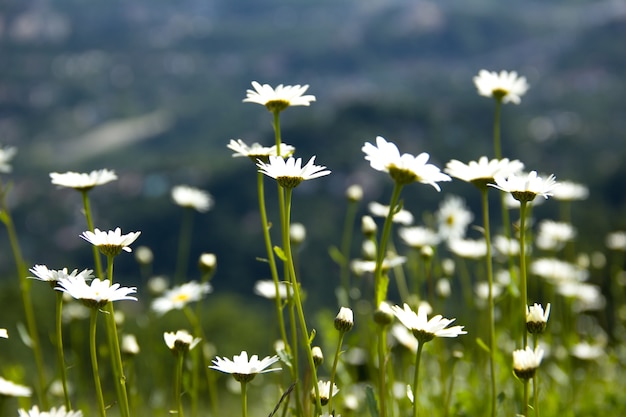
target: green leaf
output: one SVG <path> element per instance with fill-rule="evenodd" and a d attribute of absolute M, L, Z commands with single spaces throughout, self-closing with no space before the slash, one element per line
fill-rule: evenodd
<path fill-rule="evenodd" d="M 312 343 L 316 335 L 316 330 L 314 329 L 312 329 L 310 333 L 309 340 L 309 344 L 313 344 Z"/>
<path fill-rule="evenodd" d="M 339 265 L 344 265 L 346 261 L 346 258 L 336 246 L 332 246 L 328 249 L 330 257 L 333 261 Z"/>
<path fill-rule="evenodd" d="M 476 342 L 478 345 L 480 347 L 485 351 L 488 353 L 492 352 L 491 351 L 489 347 L 486 344 L 481 338 L 476 338 Z"/>
<path fill-rule="evenodd" d="M 277 257 L 281 259 L 284 262 L 288 261 L 287 260 L 286 256 L 282 248 L 278 246 L 274 246 L 274 251 Z"/>
<path fill-rule="evenodd" d="M 367 386 L 365 390 L 366 392 L 366 399 L 369 410 L 372 417 L 379 417 L 379 413 L 377 404 L 373 388 L 371 386 Z"/>

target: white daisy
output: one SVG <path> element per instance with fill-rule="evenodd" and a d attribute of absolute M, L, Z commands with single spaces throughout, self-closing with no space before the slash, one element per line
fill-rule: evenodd
<path fill-rule="evenodd" d="M 15 397 L 29 397 L 33 394 L 31 388 L 21 385 L 12 382 L 0 377 L 0 396 Z"/>
<path fill-rule="evenodd" d="M 276 299 L 276 289 L 274 281 L 270 280 L 261 280 L 255 282 L 254 289 L 254 293 L 265 298 L 272 299 Z M 281 280 L 278 284 L 278 296 L 282 299 L 287 298 L 287 284 Z"/>
<path fill-rule="evenodd" d="M 166 291 L 164 295 L 154 300 L 151 305 L 152 310 L 161 315 L 175 309 L 181 309 L 191 302 L 196 302 L 202 299 L 207 294 L 211 292 L 212 288 L 209 283 L 200 283 L 193 281 L 191 281 Z"/>
<path fill-rule="evenodd" d="M 73 279 L 79 276 L 85 280 L 89 280 L 94 277 L 92 274 L 93 270 L 85 269 L 79 273 L 77 269 L 75 269 L 70 273 L 68 273 L 68 269 L 64 268 L 61 270 L 51 270 L 45 265 L 36 265 L 28 270 L 36 276 L 30 277 L 41 281 L 49 282 L 53 286 L 62 279 Z"/>
<path fill-rule="evenodd" d="M 320 399 L 321 406 L 325 406 L 329 401 L 331 397 L 331 385 L 330 381 L 318 381 L 318 388 Z M 338 393 L 339 389 L 333 382 L 332 387 L 332 398 Z M 312 389 L 311 393 L 311 397 L 314 402 L 315 400 L 315 389 Z"/>
<path fill-rule="evenodd" d="M 12 171 L 12 167 L 9 163 L 15 155 L 17 153 L 17 149 L 14 147 L 7 147 L 5 148 L 0 148 L 0 173 L 9 173 Z"/>
<path fill-rule="evenodd" d="M 200 212 L 206 212 L 213 206 L 213 199 L 209 193 L 203 190 L 185 185 L 179 185 L 172 188 L 171 193 L 172 198 L 177 205 L 194 209 Z"/>
<path fill-rule="evenodd" d="M 471 239 L 453 239 L 448 242 L 448 247 L 453 253 L 462 258 L 477 259 L 485 257 L 487 254 L 487 247 L 485 239 L 479 239 L 475 240 Z"/>
<path fill-rule="evenodd" d="M 108 278 L 102 281 L 98 278 L 93 279 L 90 284 L 87 284 L 84 278 L 80 275 L 73 278 L 59 280 L 55 289 L 66 293 L 90 307 L 101 308 L 109 302 L 124 300 L 132 300 L 137 301 L 137 298 L 129 295 L 137 292 L 136 287 L 121 287 L 120 283 L 111 284 Z"/>
<path fill-rule="evenodd" d="M 309 106 L 311 102 L 316 101 L 315 95 L 303 95 L 309 87 L 308 85 L 279 85 L 273 89 L 268 83 L 263 85 L 253 80 L 252 85 L 255 90 L 247 89 L 247 97 L 242 101 L 256 103 L 266 106 L 269 111 L 275 112 L 279 112 L 290 106 Z"/>
<path fill-rule="evenodd" d="M 606 237 L 605 243 L 608 249 L 619 251 L 626 251 L 626 231 L 616 231 L 609 233 Z"/>
<path fill-rule="evenodd" d="M 571 354 L 575 357 L 582 360 L 595 360 L 601 357 L 606 354 L 605 347 L 603 344 L 591 344 L 585 341 L 579 343 L 575 345 L 571 348 Z"/>
<path fill-rule="evenodd" d="M 40 411 L 38 406 L 34 406 L 29 410 L 22 409 L 18 410 L 19 417 L 83 417 L 82 411 L 78 411 L 66 410 L 65 405 L 58 408 L 53 407 L 48 411 Z"/>
<path fill-rule="evenodd" d="M 431 185 L 440 192 L 440 188 L 437 182 L 446 181 L 452 181 L 448 175 L 442 173 L 439 168 L 432 164 L 428 164 L 429 154 L 425 153 L 421 153 L 417 157 L 406 153 L 401 155 L 396 145 L 391 142 L 387 142 L 383 137 L 379 136 L 376 139 L 376 146 L 368 142 L 362 147 L 362 151 L 366 154 L 365 159 L 369 161 L 372 168 L 376 170 L 389 173 L 396 183 L 403 185 L 415 182 L 419 182 Z"/>
<path fill-rule="evenodd" d="M 0 338 L 8 338 L 8 334 L 7 329 L 3 328 L 0 328 Z"/>
<path fill-rule="evenodd" d="M 467 164 L 454 159 L 448 162 L 444 171 L 450 175 L 463 181 L 472 183 L 480 187 L 485 187 L 487 183 L 492 182 L 494 177 L 498 175 L 506 176 L 519 173 L 524 168 L 524 164 L 518 160 L 510 160 L 506 158 L 502 159 L 495 159 L 489 160 L 486 156 L 482 156 L 478 161 L 471 161 Z"/>
<path fill-rule="evenodd" d="M 80 237 L 97 247 L 105 256 L 115 256 L 122 252 L 120 251 L 132 252 L 132 249 L 128 245 L 132 244 L 139 236 L 142 232 L 132 232 L 124 235 L 123 236 L 119 227 L 113 231 L 103 232 L 96 228 L 94 232 L 88 231 L 83 232 Z"/>
<path fill-rule="evenodd" d="M 172 351 L 176 353 L 181 352 L 186 352 L 194 348 L 201 340 L 200 338 L 194 338 L 190 333 L 185 330 L 179 330 L 175 332 L 164 332 L 164 340 L 168 348 Z"/>
<path fill-rule="evenodd" d="M 580 184 L 570 181 L 559 181 L 559 186 L 553 190 L 553 198 L 563 201 L 573 201 L 584 200 L 588 198 L 589 194 L 589 189 L 584 185 Z"/>
<path fill-rule="evenodd" d="M 550 281 L 555 284 L 566 282 L 580 282 L 588 280 L 588 271 L 574 264 L 553 258 L 541 258 L 533 261 L 530 265 L 530 271 L 534 274 Z"/>
<path fill-rule="evenodd" d="M 376 261 L 372 260 L 368 260 L 354 259 L 351 263 L 351 269 L 355 274 L 360 276 L 366 273 L 374 273 L 376 266 Z M 384 272 L 390 269 L 402 264 L 406 262 L 407 258 L 402 256 L 394 256 L 396 255 L 384 258 L 382 266 L 382 271 Z"/>
<path fill-rule="evenodd" d="M 254 378 L 257 374 L 271 372 L 280 371 L 282 368 L 274 368 L 266 369 L 270 366 L 279 361 L 278 356 L 266 357 L 259 361 L 258 355 L 252 355 L 248 360 L 248 355 L 246 351 L 242 351 L 240 355 L 234 355 L 233 360 L 217 357 L 211 362 L 215 365 L 209 367 L 221 372 L 231 374 L 238 382 L 248 382 Z"/>
<path fill-rule="evenodd" d="M 545 330 L 550 313 L 551 307 L 550 303 L 547 304 L 545 313 L 543 307 L 539 304 L 536 303 L 532 306 L 527 306 L 526 313 L 526 323 L 528 332 L 532 334 L 542 333 Z"/>
<path fill-rule="evenodd" d="M 398 234 L 405 244 L 413 248 L 419 249 L 425 246 L 436 246 L 440 243 L 441 239 L 440 235 L 432 229 L 421 226 L 416 226 L 412 227 L 403 227 L 398 230 Z"/>
<path fill-rule="evenodd" d="M 543 348 L 537 347 L 533 350 L 527 345 L 526 348 L 513 351 L 513 369 L 515 374 L 518 378 L 527 380 L 533 377 L 543 358 L 544 353 Z"/>
<path fill-rule="evenodd" d="M 133 334 L 123 334 L 121 340 L 121 346 L 120 348 L 122 353 L 133 356 L 140 353 L 140 348 L 136 336 Z"/>
<path fill-rule="evenodd" d="M 258 159 L 267 162 L 270 156 L 279 156 L 286 158 L 292 155 L 296 151 L 294 146 L 284 143 L 280 143 L 280 155 L 278 155 L 276 145 L 269 147 L 265 147 L 257 143 L 253 143 L 250 147 L 240 139 L 235 140 L 231 139 L 227 147 L 235 152 L 232 156 L 235 157 L 247 157 L 256 163 Z"/>
<path fill-rule="evenodd" d="M 517 200 L 529 202 L 539 195 L 547 198 L 552 195 L 553 191 L 558 185 L 553 174 L 545 178 L 538 176 L 536 171 L 532 171 L 528 174 L 512 174 L 507 177 L 500 175 L 494 177 L 495 184 L 487 184 L 510 194 Z"/>
<path fill-rule="evenodd" d="M 58 173 L 54 172 L 49 174 L 51 179 L 52 184 L 64 187 L 71 188 L 81 191 L 87 191 L 96 186 L 105 184 L 115 180 L 118 178 L 114 171 L 105 169 L 91 171 L 90 173 L 80 173 L 74 172 Z"/>
<path fill-rule="evenodd" d="M 407 226 L 413 223 L 414 219 L 412 213 L 405 209 L 401 209 L 394 212 L 392 219 L 393 223 L 398 223 Z M 389 213 L 390 207 L 377 202 L 370 202 L 368 205 L 368 209 L 372 215 L 385 218 L 387 217 Z"/>
<path fill-rule="evenodd" d="M 550 220 L 543 220 L 539 225 L 536 240 L 537 247 L 544 250 L 561 250 L 565 244 L 575 239 L 576 235 L 576 229 L 571 224 L 562 222 L 557 222 Z"/>
<path fill-rule="evenodd" d="M 508 238 L 502 235 L 498 235 L 494 237 L 492 244 L 497 253 L 507 257 L 510 256 L 515 256 L 519 254 L 520 250 L 520 244 L 518 239 L 512 238 Z"/>
<path fill-rule="evenodd" d="M 277 180 L 280 185 L 285 188 L 294 188 L 303 181 L 318 178 L 332 173 L 324 166 L 314 165 L 315 159 L 314 155 L 303 168 L 302 163 L 302 159 L 290 157 L 285 161 L 282 157 L 274 156 L 270 156 L 268 164 L 258 160 L 257 164 L 259 171 L 268 176 Z"/>
<path fill-rule="evenodd" d="M 513 71 L 512 72 L 502 71 L 498 74 L 497 72 L 490 72 L 484 69 L 479 71 L 479 74 L 473 78 L 474 83 L 478 90 L 478 92 L 481 96 L 492 97 L 505 103 L 510 102 L 515 104 L 519 104 L 521 100 L 521 96 L 525 94 L 529 87 L 525 77 L 518 77 L 517 72 Z"/>
<path fill-rule="evenodd" d="M 450 319 L 444 318 L 440 315 L 437 315 L 428 320 L 427 316 L 429 307 L 420 304 L 417 314 L 412 310 L 409 305 L 405 303 L 403 308 L 396 305 L 391 307 L 394 313 L 401 323 L 410 330 L 420 343 L 425 343 L 431 340 L 435 337 L 456 337 L 467 332 L 463 330 L 463 326 L 446 327 L 456 319 Z"/>
<path fill-rule="evenodd" d="M 464 200 L 460 197 L 448 194 L 435 214 L 438 226 L 438 231 L 441 238 L 448 241 L 463 238 L 465 235 L 468 225 L 472 222 L 474 217 L 471 211 L 466 207 Z"/>

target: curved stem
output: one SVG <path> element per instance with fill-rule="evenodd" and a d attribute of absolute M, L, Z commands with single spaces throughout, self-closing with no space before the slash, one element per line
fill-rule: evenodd
<path fill-rule="evenodd" d="M 522 328 L 523 340 L 522 349 L 527 346 L 526 316 L 527 302 L 527 283 L 526 260 L 526 217 L 527 201 L 520 201 L 520 229 L 519 233 L 520 251 L 520 290 L 522 305 Z"/>
<path fill-rule="evenodd" d="M 99 413 L 100 417 L 105 417 L 106 415 L 105 407 L 101 384 L 99 376 L 97 356 L 96 335 L 96 327 L 98 308 L 91 308 L 89 339 L 90 341 L 90 354 L 93 374 Z"/>
<path fill-rule="evenodd" d="M 56 329 L 56 338 L 57 356 L 58 364 L 61 376 L 61 380 L 63 388 L 64 399 L 65 405 L 67 410 L 72 410 L 69 395 L 67 376 L 67 372 L 65 364 L 63 344 L 62 325 L 63 292 L 56 291 L 56 315 L 55 319 Z"/>
<path fill-rule="evenodd" d="M 413 417 L 418 417 L 418 388 L 419 376 L 420 364 L 421 356 L 423 348 L 423 343 L 419 342 L 417 351 L 416 356 L 416 360 L 414 377 L 413 386 Z"/>
<path fill-rule="evenodd" d="M 494 308 L 492 250 L 490 235 L 489 209 L 488 196 L 488 190 L 486 186 L 481 188 L 483 215 L 483 223 L 485 238 L 487 249 L 486 258 L 486 262 L 488 282 L 488 306 L 489 334 L 489 356 L 491 399 L 491 416 L 495 417 L 496 413 L 496 381 L 494 357 L 495 345 L 495 327 Z"/>
<path fill-rule="evenodd" d="M 335 354 L 332 368 L 330 378 L 329 398 L 328 405 L 328 411 L 329 415 L 334 414 L 332 406 L 333 400 L 333 385 L 335 380 L 336 372 L 342 344 L 345 333 L 344 331 L 340 331 L 340 334 Z"/>

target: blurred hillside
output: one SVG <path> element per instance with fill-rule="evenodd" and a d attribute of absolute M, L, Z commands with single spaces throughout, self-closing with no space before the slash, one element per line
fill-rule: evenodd
<path fill-rule="evenodd" d="M 606 232 L 626 225 L 626 159 L 624 110 L 626 59 L 622 43 L 626 36 L 626 1 L 579 0 L 494 2 L 483 0 L 418 1 L 348 0 L 237 0 L 31 1 L 5 0 L 0 5 L 0 144 L 18 147 L 10 199 L 25 254 L 32 263 L 46 263 L 52 268 L 90 266 L 91 249 L 77 237 L 85 229 L 79 194 L 54 188 L 47 173 L 114 168 L 121 180 L 93 191 L 96 227 L 143 231 L 139 243 L 152 247 L 157 257 L 154 273 L 173 273 L 181 212 L 169 199 L 169 188 L 182 182 L 209 190 L 217 204 L 208 214 L 195 216 L 193 259 L 203 251 L 216 252 L 220 266 L 214 284 L 251 294 L 251 282 L 268 276 L 265 266 L 254 259 L 264 255 L 256 206 L 255 172 L 249 161 L 232 160 L 226 145 L 231 137 L 270 145 L 273 140 L 269 113 L 261 106 L 241 102 L 252 80 L 273 84 L 308 84 L 317 101 L 309 108 L 293 108 L 283 113 L 283 140 L 296 146 L 299 157 L 317 156 L 317 161 L 333 171 L 331 176 L 297 188 L 293 220 L 306 222 L 310 238 L 301 255 L 310 264 L 302 279 L 314 292 L 333 279 L 336 271 L 327 254 L 328 246 L 338 243 L 343 215 L 343 189 L 354 182 L 365 185 L 368 200 L 387 201 L 391 184 L 387 177 L 370 169 L 359 148 L 379 134 L 397 143 L 404 152 L 428 152 L 440 168 L 453 157 L 464 161 L 491 154 L 492 101 L 477 95 L 471 79 L 480 69 L 517 71 L 528 78 L 531 88 L 519 106 L 506 105 L 503 112 L 504 155 L 522 160 L 530 168 L 586 184 L 591 189 L 591 199 L 576 206 L 573 219 L 588 247 L 601 245 Z M 443 196 L 422 186 L 412 186 L 405 196 L 407 208 L 415 211 L 434 210 Z M 4 276 L 14 271 L 5 232 L 0 238 L 0 273 Z M 119 260 L 119 271 L 136 280 L 138 270 L 130 256 Z M 445 183 L 443 192 L 468 193 L 466 187 Z"/>

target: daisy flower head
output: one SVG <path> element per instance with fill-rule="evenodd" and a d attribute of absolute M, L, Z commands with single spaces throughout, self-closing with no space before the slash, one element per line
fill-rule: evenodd
<path fill-rule="evenodd" d="M 456 319 L 450 319 L 444 318 L 440 315 L 436 315 L 429 320 L 427 317 L 429 306 L 424 305 L 420 305 L 416 314 L 409 305 L 405 303 L 403 308 L 396 306 L 391 307 L 395 315 L 405 327 L 410 330 L 420 343 L 425 343 L 431 340 L 435 337 L 456 337 L 467 332 L 463 330 L 463 326 L 446 327 Z"/>
<path fill-rule="evenodd" d="M 279 84 L 276 88 L 272 88 L 268 83 L 263 85 L 253 80 L 252 85 L 254 90 L 248 89 L 246 98 L 242 102 L 249 102 L 263 105 L 271 112 L 280 112 L 291 106 L 309 106 L 311 102 L 316 101 L 315 95 L 304 95 L 310 85 L 287 85 Z"/>
<path fill-rule="evenodd" d="M 28 277 L 49 283 L 53 287 L 62 279 L 73 279 L 80 277 L 84 280 L 89 280 L 93 278 L 93 270 L 85 269 L 79 273 L 77 269 L 75 269 L 70 273 L 68 273 L 68 269 L 64 268 L 61 270 L 51 270 L 45 265 L 36 265 L 28 270 L 35 276 Z"/>
<path fill-rule="evenodd" d="M 105 169 L 91 171 L 90 173 L 80 173 L 69 171 L 70 172 L 60 173 L 54 172 L 49 174 L 53 185 L 54 184 L 62 187 L 71 188 L 83 192 L 88 191 L 96 186 L 105 184 L 115 180 L 118 178 L 114 171 Z"/>
<path fill-rule="evenodd" d="M 447 195 L 435 215 L 438 226 L 438 230 L 439 234 L 443 239 L 448 241 L 463 238 L 465 235 L 468 225 L 472 222 L 474 217 L 471 211 L 466 207 L 465 202 L 461 197 L 451 195 Z"/>
<path fill-rule="evenodd" d="M 53 407 L 48 411 L 40 411 L 36 405 L 29 410 L 22 409 L 18 410 L 19 417 L 83 417 L 82 411 L 78 411 L 66 410 L 65 405 L 58 408 Z"/>
<path fill-rule="evenodd" d="M 610 250 L 621 251 L 626 251 L 626 231 L 615 231 L 608 234 L 605 239 L 605 244 Z"/>
<path fill-rule="evenodd" d="M 207 212 L 213 205 L 213 197 L 207 192 L 197 188 L 185 185 L 177 185 L 171 189 L 171 196 L 174 202 L 179 206 L 193 209 L 199 212 Z"/>
<path fill-rule="evenodd" d="M 290 157 L 286 160 L 278 156 L 270 156 L 268 164 L 258 160 L 257 165 L 260 172 L 272 178 L 276 179 L 279 185 L 285 188 L 294 188 L 299 185 L 302 181 L 318 178 L 330 174 L 331 170 L 326 170 L 325 166 L 314 165 L 315 156 L 311 157 L 305 166 L 302 166 L 302 159 Z"/>
<path fill-rule="evenodd" d="M 275 284 L 273 280 L 260 280 L 255 282 L 254 287 L 254 292 L 255 294 L 268 299 L 276 299 L 276 288 Z M 278 284 L 278 297 L 281 299 L 287 299 L 287 283 L 281 280 Z"/>
<path fill-rule="evenodd" d="M 485 257 L 487 254 L 487 247 L 485 239 L 468 239 L 458 238 L 456 239 L 452 239 L 448 241 L 448 247 L 451 252 L 460 257 L 470 259 L 479 259 Z"/>
<path fill-rule="evenodd" d="M 336 317 L 334 321 L 334 327 L 339 331 L 343 333 L 351 330 L 354 324 L 354 320 L 353 311 L 349 308 L 345 307 L 341 307 L 339 312 Z"/>
<path fill-rule="evenodd" d="M 161 315 L 175 309 L 179 310 L 185 307 L 188 303 L 200 301 L 204 296 L 212 291 L 212 288 L 209 283 L 199 283 L 195 281 L 191 281 L 166 291 L 161 297 L 157 298 L 152 302 L 151 307 L 157 314 Z"/>
<path fill-rule="evenodd" d="M 12 171 L 12 167 L 9 163 L 17 152 L 17 148 L 13 147 L 0 148 L 0 173 L 9 173 Z"/>
<path fill-rule="evenodd" d="M 586 200 L 589 195 L 589 189 L 585 185 L 577 183 L 570 181 L 559 181 L 559 186 L 553 190 L 553 197 L 558 200 L 563 201 L 573 201 Z"/>
<path fill-rule="evenodd" d="M 119 227 L 113 231 L 103 232 L 96 228 L 94 232 L 88 231 L 83 232 L 80 237 L 97 247 L 105 256 L 116 256 L 120 254 L 122 250 L 128 252 L 132 252 L 132 249 L 128 246 L 131 244 L 138 238 L 141 232 L 132 232 L 124 235 L 123 236 Z"/>
<path fill-rule="evenodd" d="M 436 246 L 440 243 L 441 239 L 440 235 L 432 229 L 421 226 L 415 226 L 413 227 L 403 227 L 398 230 L 398 234 L 404 243 L 413 248 L 420 249 L 426 246 L 432 247 Z"/>
<path fill-rule="evenodd" d="M 254 142 L 250 147 L 243 140 L 239 139 L 235 140 L 231 139 L 227 147 L 234 151 L 233 157 L 247 157 L 255 163 L 259 160 L 266 162 L 268 162 L 270 156 L 279 156 L 286 158 L 292 155 L 296 151 L 294 146 L 284 143 L 280 143 L 280 156 L 278 153 L 276 145 L 270 147 L 266 147 Z"/>
<path fill-rule="evenodd" d="M 81 275 L 72 278 L 59 280 L 55 289 L 66 293 L 74 298 L 83 302 L 86 306 L 94 308 L 100 308 L 104 306 L 109 302 L 124 300 L 130 300 L 137 301 L 136 297 L 129 295 L 137 292 L 136 287 L 123 287 L 118 283 L 112 284 L 108 279 L 102 280 L 98 278 L 93 279 L 89 285 Z"/>
<path fill-rule="evenodd" d="M 478 161 L 471 161 L 466 164 L 455 159 L 448 162 L 444 171 L 451 176 L 473 184 L 480 188 L 486 187 L 488 183 L 493 181 L 493 178 L 497 175 L 501 175 L 506 176 L 519 173 L 524 168 L 524 164 L 518 160 L 510 160 L 506 158 L 502 159 L 493 159 L 489 160 L 486 156 L 482 156 Z"/>
<path fill-rule="evenodd" d="M 334 397 L 338 393 L 339 389 L 333 382 L 332 387 L 332 395 L 331 392 L 331 381 L 323 381 L 319 380 L 318 383 L 318 389 L 320 398 L 320 402 L 322 406 L 327 405 L 331 397 Z M 314 403 L 316 399 L 316 395 L 314 387 L 311 391 L 311 398 Z"/>
<path fill-rule="evenodd" d="M 396 206 L 392 219 L 393 222 L 407 226 L 413 223 L 414 219 L 412 213 L 407 210 L 399 208 L 400 207 Z M 390 210 L 390 206 L 386 205 L 373 201 L 368 204 L 368 210 L 373 216 L 386 218 L 388 215 Z"/>
<path fill-rule="evenodd" d="M 136 336 L 133 334 L 123 334 L 121 340 L 121 346 L 120 348 L 122 353 L 129 356 L 134 356 L 140 353 L 140 348 Z"/>
<path fill-rule="evenodd" d="M 217 370 L 221 372 L 231 374 L 239 382 L 249 382 L 258 374 L 278 371 L 282 368 L 267 368 L 280 360 L 276 355 L 270 357 L 268 356 L 260 360 L 259 359 L 258 355 L 252 355 L 249 359 L 246 351 L 242 351 L 240 355 L 234 355 L 233 360 L 217 357 L 211 362 L 215 365 L 208 367 Z"/>
<path fill-rule="evenodd" d="M 356 275 L 361 276 L 367 273 L 374 273 L 376 268 L 376 261 L 370 260 L 354 259 L 350 264 L 352 270 Z M 404 264 L 407 260 L 407 258 L 403 256 L 399 256 L 392 254 L 383 259 L 383 262 L 381 267 L 383 272 L 384 273 L 392 268 Z"/>
<path fill-rule="evenodd" d="M 8 339 L 8 334 L 7 329 L 4 328 L 0 328 L 0 338 L 3 338 Z"/>
<path fill-rule="evenodd" d="M 511 194 L 515 200 L 522 202 L 530 202 L 538 195 L 542 196 L 546 199 L 553 194 L 553 190 L 558 186 L 554 174 L 547 177 L 539 177 L 536 171 L 532 171 L 528 174 L 512 174 L 508 176 L 498 175 L 494 177 L 495 184 L 490 183 L 489 185 Z"/>
<path fill-rule="evenodd" d="M 2 396 L 11 397 L 29 397 L 33 394 L 31 388 L 21 385 L 15 383 L 0 377 L 0 399 Z"/>
<path fill-rule="evenodd" d="M 368 142 L 362 147 L 362 151 L 366 154 L 365 159 L 369 161 L 372 168 L 379 171 L 387 172 L 398 185 L 405 185 L 414 182 L 419 182 L 431 185 L 440 192 L 440 188 L 437 182 L 446 181 L 452 181 L 449 176 L 441 172 L 439 168 L 432 164 L 428 164 L 429 154 L 424 152 L 416 156 L 406 153 L 401 155 L 396 145 L 391 142 L 387 142 L 383 137 L 379 136 L 376 139 L 376 146 Z"/>
<path fill-rule="evenodd" d="M 553 220 L 543 220 L 539 225 L 536 241 L 537 246 L 541 249 L 546 250 L 561 250 L 565 244 L 575 239 L 576 235 L 576 230 L 570 223 L 551 221 Z"/>
<path fill-rule="evenodd" d="M 164 332 L 164 340 L 168 348 L 175 354 L 184 353 L 194 348 L 201 340 L 200 338 L 194 338 L 190 333 L 185 330 L 179 330 L 175 332 Z"/>
<path fill-rule="evenodd" d="M 479 71 L 479 74 L 473 78 L 474 83 L 478 90 L 478 92 L 481 96 L 492 97 L 499 101 L 506 103 L 511 102 L 518 105 L 521 101 L 521 97 L 525 94 L 529 87 L 525 77 L 519 77 L 516 71 L 509 72 L 505 71 L 498 73 L 494 71 L 491 72 L 483 69 Z"/>
<path fill-rule="evenodd" d="M 516 376 L 521 379 L 526 380 L 530 379 L 533 377 L 543 358 L 544 352 L 542 348 L 538 347 L 533 350 L 527 345 L 526 348 L 513 351 L 513 369 Z"/>
<path fill-rule="evenodd" d="M 545 330 L 550 313 L 551 307 L 550 303 L 547 304 L 545 312 L 543 308 L 540 304 L 536 303 L 532 306 L 527 306 L 526 311 L 526 324 L 528 332 L 532 334 L 540 334 Z"/>

